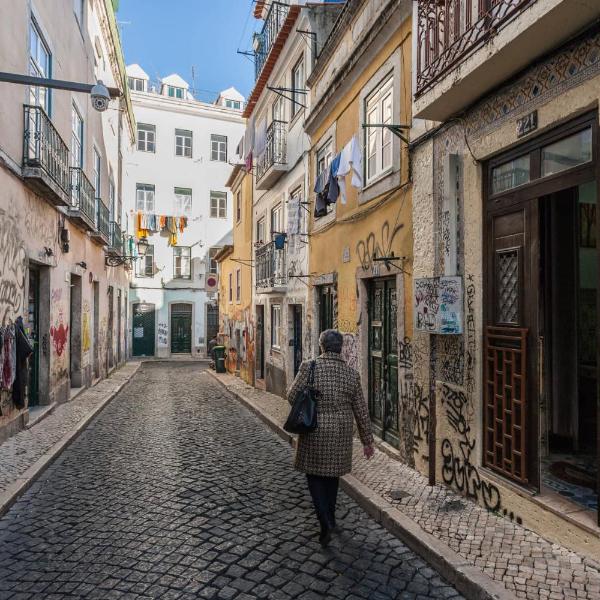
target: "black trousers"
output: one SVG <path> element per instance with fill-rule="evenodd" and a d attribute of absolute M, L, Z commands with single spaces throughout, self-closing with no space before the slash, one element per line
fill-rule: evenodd
<path fill-rule="evenodd" d="M 322 528 L 328 528 L 332 529 L 336 526 L 335 513 L 339 481 L 339 477 L 330 477 L 307 474 L 308 487 L 311 495 L 317 516 Z"/>

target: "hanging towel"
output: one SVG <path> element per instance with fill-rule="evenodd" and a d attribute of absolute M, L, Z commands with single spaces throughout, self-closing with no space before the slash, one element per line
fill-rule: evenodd
<path fill-rule="evenodd" d="M 352 177 L 351 182 L 354 187 L 361 188 L 363 184 L 362 177 L 362 152 L 357 134 L 355 134 L 349 142 L 345 146 L 341 153 L 339 166 L 337 172 L 337 177 L 341 198 L 341 203 L 346 205 L 346 185 L 345 178 L 347 174 L 352 173 Z"/>
<path fill-rule="evenodd" d="M 176 246 L 178 241 L 177 230 L 177 225 L 175 217 L 167 217 L 167 230 L 169 233 L 169 246 Z"/>
<path fill-rule="evenodd" d="M 148 230 L 145 226 L 144 215 L 138 212 L 136 218 L 137 239 L 143 239 L 147 238 L 148 234 Z"/>
<path fill-rule="evenodd" d="M 166 222 L 167 224 L 166 217 L 167 216 L 162 215 L 159 218 L 159 229 L 162 230 L 166 228 Z"/>

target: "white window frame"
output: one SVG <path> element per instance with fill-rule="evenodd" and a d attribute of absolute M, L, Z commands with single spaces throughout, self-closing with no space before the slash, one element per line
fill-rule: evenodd
<path fill-rule="evenodd" d="M 151 124 L 141 123 L 137 122 L 137 132 L 138 136 L 137 143 L 137 150 L 139 151 L 155 153 L 156 149 L 156 126 Z"/>
<path fill-rule="evenodd" d="M 277 350 L 281 349 L 281 304 L 271 304 L 271 347 Z"/>
<path fill-rule="evenodd" d="M 382 127 L 366 128 L 365 133 L 364 165 L 365 171 L 365 183 L 369 184 L 383 176 L 393 169 L 393 134 L 389 129 Z M 365 99 L 365 122 L 375 124 L 393 124 L 393 104 L 394 100 L 393 83 L 393 75 L 389 75 L 381 85 Z"/>
<path fill-rule="evenodd" d="M 210 218 L 214 218 L 227 219 L 227 193 L 218 191 L 210 191 Z"/>
<path fill-rule="evenodd" d="M 217 255 L 221 248 L 219 247 L 210 247 L 208 254 L 208 263 L 209 273 L 214 274 L 218 274 L 218 264 L 214 257 Z"/>
<path fill-rule="evenodd" d="M 227 136 L 222 135 L 218 134 L 211 134 L 211 160 L 214 161 L 227 162 Z"/>
<path fill-rule="evenodd" d="M 264 216 L 257 220 L 256 227 L 256 244 L 264 244 L 266 235 L 265 222 L 265 218 Z"/>
<path fill-rule="evenodd" d="M 241 109 L 241 102 L 238 100 L 225 99 L 225 106 L 232 109 L 239 110 Z"/>
<path fill-rule="evenodd" d="M 191 246 L 175 246 L 173 249 L 173 279 L 182 279 L 191 280 Z"/>
<path fill-rule="evenodd" d="M 112 179 L 112 175 L 109 179 L 109 221 L 118 221 L 115 217 L 116 190 L 113 178 Z"/>
<path fill-rule="evenodd" d="M 230 272 L 228 277 L 229 287 L 229 293 L 228 297 L 229 299 L 229 303 L 233 303 L 233 273 Z"/>
<path fill-rule="evenodd" d="M 154 272 L 154 244 L 148 244 L 147 246 L 145 255 L 136 260 L 137 265 L 137 277 L 142 278 L 153 278 L 155 273 Z"/>
<path fill-rule="evenodd" d="M 241 270 L 239 267 L 236 271 L 236 303 L 240 303 L 241 301 Z"/>
<path fill-rule="evenodd" d="M 242 197 L 241 199 L 242 193 L 239 189 L 236 193 L 236 223 L 240 223 L 242 216 Z"/>
<path fill-rule="evenodd" d="M 191 216 L 192 208 L 192 190 L 188 188 L 174 187 L 174 216 L 183 216 L 187 217 Z"/>
<path fill-rule="evenodd" d="M 184 88 L 168 85 L 167 88 L 167 93 L 168 97 L 170 97 L 180 99 L 184 99 Z"/>
<path fill-rule="evenodd" d="M 83 143 L 84 139 L 84 121 L 78 108 L 73 102 L 72 106 L 71 121 L 72 126 L 71 137 L 71 166 L 74 167 L 83 168 L 84 158 L 84 147 Z"/>
<path fill-rule="evenodd" d="M 189 130 L 179 129 L 175 128 L 175 155 L 178 156 L 188 158 L 192 158 L 193 152 L 193 132 Z"/>
<path fill-rule="evenodd" d="M 274 238 L 278 234 L 283 233 L 283 203 L 279 203 L 271 208 L 270 213 L 270 217 L 271 237 Z"/>
<path fill-rule="evenodd" d="M 101 164 L 102 160 L 99 152 L 95 146 L 93 148 L 93 182 L 95 193 L 96 198 L 101 198 Z"/>
<path fill-rule="evenodd" d="M 31 18 L 29 26 L 29 74 L 36 77 L 51 78 L 52 55 L 46 42 L 35 19 Z M 30 88 L 30 104 L 37 106 L 41 106 L 49 116 L 51 109 L 51 89 L 32 86 Z"/>
<path fill-rule="evenodd" d="M 292 120 L 301 111 L 303 102 L 302 101 L 307 95 L 295 90 L 305 90 L 305 70 L 304 55 L 299 59 L 295 64 L 291 72 L 292 93 L 291 110 L 291 116 Z"/>
<path fill-rule="evenodd" d="M 132 77 L 130 75 L 128 78 L 128 86 L 130 90 L 135 91 L 142 92 L 146 91 L 146 83 L 144 79 Z"/>
<path fill-rule="evenodd" d="M 151 184 L 136 183 L 136 212 L 154 213 L 155 207 L 155 186 Z"/>

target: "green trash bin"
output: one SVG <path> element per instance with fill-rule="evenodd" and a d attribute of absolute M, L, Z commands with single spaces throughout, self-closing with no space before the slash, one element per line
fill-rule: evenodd
<path fill-rule="evenodd" d="M 216 345 L 213 349 L 213 357 L 215 364 L 215 371 L 218 373 L 226 373 L 225 362 L 225 346 L 221 345 Z"/>

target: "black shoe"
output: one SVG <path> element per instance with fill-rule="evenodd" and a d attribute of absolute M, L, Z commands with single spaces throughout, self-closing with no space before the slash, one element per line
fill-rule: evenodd
<path fill-rule="evenodd" d="M 332 529 L 327 527 L 321 530 L 321 533 L 319 537 L 319 541 L 322 547 L 325 548 L 328 546 L 331 541 L 332 535 Z"/>

